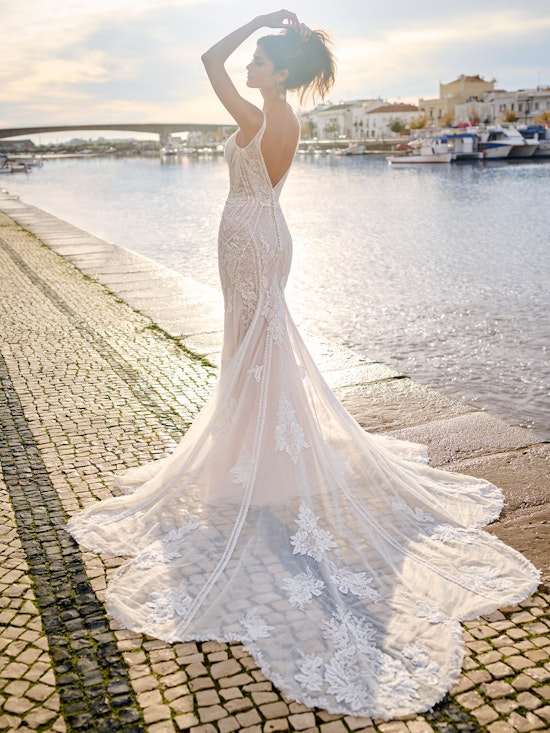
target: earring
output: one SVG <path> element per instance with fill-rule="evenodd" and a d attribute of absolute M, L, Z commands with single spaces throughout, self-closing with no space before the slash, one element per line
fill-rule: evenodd
<path fill-rule="evenodd" d="M 286 98 L 285 97 L 286 90 L 282 81 L 278 79 L 277 78 L 276 84 L 278 96 L 278 99 L 282 101 Z"/>

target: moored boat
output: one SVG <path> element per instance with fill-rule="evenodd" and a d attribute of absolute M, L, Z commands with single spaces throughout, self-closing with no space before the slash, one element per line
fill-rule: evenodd
<path fill-rule="evenodd" d="M 538 144 L 533 155 L 534 158 L 546 158 L 550 157 L 550 128 L 543 125 L 531 125 L 524 128 L 519 128 L 519 131 L 527 142 Z"/>
<path fill-rule="evenodd" d="M 343 156 L 356 155 L 363 155 L 365 151 L 365 145 L 359 144 L 354 144 L 356 145 L 351 145 L 346 148 L 342 149 L 338 149 L 334 151 L 335 155 Z"/>
<path fill-rule="evenodd" d="M 508 156 L 512 148 L 512 144 L 504 140 L 502 133 L 498 130 L 479 130 L 479 149 L 481 150 L 484 159 L 500 159 L 508 157 Z"/>
<path fill-rule="evenodd" d="M 454 161 L 479 160 L 483 158 L 483 154 L 479 147 L 479 137 L 476 132 L 455 131 L 453 128 L 448 135 L 448 146 Z"/>
<path fill-rule="evenodd" d="M 401 154 L 386 157 L 389 164 L 414 164 L 451 163 L 454 155 L 449 151 L 448 140 L 448 136 L 439 136 L 437 137 L 415 139 L 407 144 L 407 150 Z"/>
<path fill-rule="evenodd" d="M 5 174 L 9 174 L 19 172 L 24 172 L 28 173 L 30 170 L 30 165 L 24 162 L 15 159 L 11 159 L 4 155 L 0 156 L 0 173 Z"/>
<path fill-rule="evenodd" d="M 515 127 L 511 125 L 501 124 L 488 126 L 486 129 L 480 129 L 478 133 L 480 137 L 480 147 L 484 153 L 484 158 L 501 158 L 505 157 L 514 158 L 528 158 L 533 156 L 537 147 L 538 143 L 527 141 Z"/>

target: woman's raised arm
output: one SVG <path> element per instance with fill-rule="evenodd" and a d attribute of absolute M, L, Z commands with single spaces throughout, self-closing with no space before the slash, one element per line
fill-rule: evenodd
<path fill-rule="evenodd" d="M 260 109 L 242 97 L 238 92 L 226 71 L 224 64 L 228 57 L 253 33 L 263 27 L 282 28 L 298 26 L 299 22 L 295 14 L 285 10 L 258 16 L 219 41 L 203 54 L 201 58 L 213 88 L 221 102 L 245 133 L 255 131 L 261 123 L 262 115 Z"/>

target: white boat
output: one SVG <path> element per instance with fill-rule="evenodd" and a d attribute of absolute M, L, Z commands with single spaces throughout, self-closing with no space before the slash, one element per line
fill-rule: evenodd
<path fill-rule="evenodd" d="M 546 127 L 543 125 L 533 125 L 523 128 L 518 129 L 526 141 L 537 144 L 533 157 L 536 158 L 546 158 L 550 157 L 550 128 Z"/>
<path fill-rule="evenodd" d="M 161 156 L 169 157 L 172 156 L 177 156 L 179 153 L 179 147 L 171 144 L 165 146 L 160 149 L 160 152 Z"/>
<path fill-rule="evenodd" d="M 359 155 L 363 155 L 365 151 L 365 145 L 355 144 L 356 145 L 351 145 L 344 149 L 338 149 L 334 151 L 334 154 L 340 156 Z"/>
<path fill-rule="evenodd" d="M 533 156 L 539 143 L 527 141 L 513 125 L 501 124 L 503 125 L 493 125 L 483 130 L 479 130 L 480 140 L 480 147 L 485 150 L 484 157 L 487 158 L 504 157 L 515 158 L 528 158 Z M 502 149 L 508 147 L 508 152 L 504 153 Z"/>
<path fill-rule="evenodd" d="M 9 158 L 9 163 L 12 164 L 16 163 L 17 164 L 23 165 L 29 168 L 36 167 L 43 167 L 43 161 L 42 157 L 37 157 L 34 155 L 29 156 L 22 154 L 17 154 Z"/>
<path fill-rule="evenodd" d="M 538 146 L 538 142 L 526 140 L 517 128 L 512 125 L 502 124 L 501 127 L 505 137 L 512 145 L 512 149 L 509 155 L 512 158 L 527 158 L 533 156 Z"/>
<path fill-rule="evenodd" d="M 26 165 L 30 167 L 43 167 L 43 160 L 41 157 L 37 157 L 33 155 L 32 157 L 23 159 L 22 162 Z"/>
<path fill-rule="evenodd" d="M 12 159 L 10 159 L 6 156 L 0 156 L 0 174 L 9 174 L 19 172 L 24 172 L 28 173 L 30 170 L 30 166 L 25 163 Z"/>
<path fill-rule="evenodd" d="M 479 137 L 476 132 L 468 132 L 461 130 L 457 130 L 450 128 L 448 135 L 448 145 L 449 149 L 452 153 L 453 159 L 457 161 L 478 160 L 483 159 L 483 154 L 479 148 Z"/>
<path fill-rule="evenodd" d="M 478 130 L 479 140 L 479 148 L 483 154 L 483 158 L 487 160 L 492 159 L 500 159 L 508 157 L 509 154 L 512 148 L 512 144 L 506 141 L 500 131 L 494 130 Z"/>
<path fill-rule="evenodd" d="M 407 150 L 403 154 L 392 156 L 387 156 L 388 163 L 393 164 L 422 164 L 445 163 L 451 163 L 454 155 L 449 150 L 447 135 L 439 137 L 425 138 L 412 140 L 407 146 Z"/>

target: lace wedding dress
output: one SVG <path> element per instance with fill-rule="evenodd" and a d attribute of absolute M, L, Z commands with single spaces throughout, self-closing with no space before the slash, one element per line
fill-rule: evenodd
<path fill-rule="evenodd" d="M 458 677 L 463 652 L 459 622 L 524 598 L 537 587 L 538 572 L 523 556 L 479 528 L 499 516 L 501 492 L 485 481 L 427 467 L 421 446 L 365 433 L 332 395 L 306 349 L 289 314 L 283 295 L 291 260 L 291 240 L 278 200 L 285 179 L 272 186 L 260 151 L 265 123 L 247 147 L 239 148 L 234 135 L 225 146 L 231 185 L 219 232 L 219 264 L 225 303 L 225 329 L 220 377 L 215 392 L 171 456 L 126 473 L 120 481 L 127 494 L 92 505 L 72 519 L 67 528 L 81 544 L 97 551 L 131 556 L 108 587 L 107 610 L 126 627 L 166 640 L 240 640 L 255 657 L 264 673 L 289 698 L 330 711 L 384 718 L 425 710 L 441 698 Z"/>

